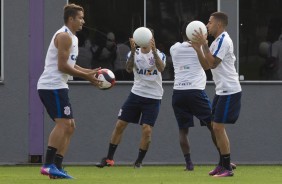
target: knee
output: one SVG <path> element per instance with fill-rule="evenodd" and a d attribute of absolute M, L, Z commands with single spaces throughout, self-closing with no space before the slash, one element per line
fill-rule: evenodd
<path fill-rule="evenodd" d="M 212 127 L 214 133 L 217 134 L 223 132 L 224 132 L 225 129 L 224 124 L 214 123 Z"/>
<path fill-rule="evenodd" d="M 74 133 L 75 129 L 75 121 L 72 119 L 71 119 L 67 122 L 69 123 L 66 123 L 65 129 L 65 133 L 69 135 L 72 135 Z"/>
<path fill-rule="evenodd" d="M 183 128 L 179 129 L 179 135 L 180 139 L 182 137 L 187 137 L 189 132 L 189 128 Z"/>
<path fill-rule="evenodd" d="M 152 127 L 148 125 L 144 125 L 142 131 L 142 133 L 144 137 L 149 137 L 150 139 L 152 132 Z"/>
<path fill-rule="evenodd" d="M 119 134 L 121 134 L 123 132 L 127 125 L 127 123 L 123 121 L 119 120 L 118 120 L 117 124 L 116 122 L 115 132 Z"/>
<path fill-rule="evenodd" d="M 179 138 L 180 144 L 185 144 L 188 140 L 188 135 L 189 129 L 188 128 L 186 129 L 179 129 Z"/>

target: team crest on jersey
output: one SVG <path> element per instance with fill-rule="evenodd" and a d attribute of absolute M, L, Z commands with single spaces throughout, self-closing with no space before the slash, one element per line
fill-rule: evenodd
<path fill-rule="evenodd" d="M 70 115 L 71 111 L 69 106 L 65 106 L 67 107 L 64 107 L 64 114 L 68 116 Z"/>
<path fill-rule="evenodd" d="M 155 61 L 153 57 L 150 57 L 149 60 L 149 64 L 152 65 L 156 62 Z"/>

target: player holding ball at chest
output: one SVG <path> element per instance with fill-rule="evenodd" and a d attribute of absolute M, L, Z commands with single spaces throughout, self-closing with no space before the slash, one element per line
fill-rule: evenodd
<path fill-rule="evenodd" d="M 143 27 L 135 30 L 132 38 L 130 38 L 131 51 L 129 52 L 126 65 L 126 69 L 129 73 L 134 72 L 134 82 L 130 93 L 119 112 L 117 121 L 111 137 L 107 156 L 102 159 L 101 162 L 96 164 L 96 166 L 102 168 L 105 166 L 113 166 L 114 162 L 113 158 L 117 147 L 120 144 L 123 133 L 129 123 L 140 124 L 142 133 L 139 148 L 138 156 L 134 164 L 134 168 L 139 168 L 142 166 L 142 162 L 148 150 L 151 140 L 152 131 L 158 115 L 163 94 L 162 81 L 162 77 L 161 72 L 165 69 L 166 56 L 156 48 L 154 39 L 151 31 L 147 28 Z M 136 44 L 141 47 L 136 49 Z"/>

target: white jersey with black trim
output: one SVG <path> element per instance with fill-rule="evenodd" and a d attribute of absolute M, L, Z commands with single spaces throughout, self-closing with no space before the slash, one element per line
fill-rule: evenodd
<path fill-rule="evenodd" d="M 197 89 L 204 90 L 206 85 L 206 74 L 202 67 L 200 63 L 196 52 L 193 48 L 190 43 L 186 42 L 181 43 L 177 41 L 170 49 L 170 53 L 171 55 L 174 68 L 175 77 L 174 81 L 174 85 L 173 89 L 178 90 Z"/>
<path fill-rule="evenodd" d="M 238 74 L 236 71 L 235 66 L 235 62 L 236 58 L 234 54 L 233 42 L 232 41 L 228 33 L 224 32 L 218 36 L 212 43 L 210 47 L 210 50 L 213 56 L 216 57 L 220 58 L 222 60 L 215 69 L 211 69 L 211 70 L 216 87 L 216 94 L 219 95 L 225 95 L 234 94 L 239 92 L 242 90 L 241 87 L 239 80 Z"/>
<path fill-rule="evenodd" d="M 152 50 L 148 53 L 146 54 L 142 53 L 140 48 L 139 48 L 135 50 L 134 61 L 134 65 L 133 69 L 134 75 L 134 83 L 131 92 L 142 97 L 150 98 L 155 99 L 162 99 L 163 94 L 162 81 L 162 77 L 161 72 L 159 72 L 155 64 L 155 60 L 153 55 Z M 165 54 L 157 50 L 157 53 L 160 58 L 165 65 L 166 62 L 166 58 Z M 130 51 L 128 54 L 128 59 L 131 53 Z"/>
<path fill-rule="evenodd" d="M 55 45 L 54 40 L 57 34 L 62 33 L 60 32 L 65 32 L 69 33 L 69 34 L 72 39 L 72 45 L 70 50 L 70 54 L 67 63 L 72 67 L 76 66 L 75 65 L 78 54 L 78 41 L 77 37 L 73 34 L 72 33 L 67 26 L 64 26 L 56 32 L 53 37 L 49 46 L 45 60 L 45 65 L 44 70 L 42 74 L 39 79 L 37 86 L 37 89 L 57 89 L 68 88 L 68 83 L 67 85 L 68 80 L 72 80 L 72 76 L 69 75 L 58 70 L 58 50 Z"/>

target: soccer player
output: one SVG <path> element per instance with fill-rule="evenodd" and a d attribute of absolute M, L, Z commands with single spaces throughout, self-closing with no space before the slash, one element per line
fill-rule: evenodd
<path fill-rule="evenodd" d="M 192 45 L 198 54 L 201 64 L 204 65 L 208 64 L 211 70 L 216 87 L 215 89 L 216 93 L 213 100 L 212 107 L 212 125 L 216 140 L 220 153 L 220 159 L 219 163 L 214 170 L 208 173 L 215 177 L 225 177 L 234 175 L 230 162 L 230 142 L 225 128 L 225 124 L 234 124 L 237 120 L 239 116 L 241 105 L 241 96 L 242 90 L 239 81 L 238 74 L 235 68 L 235 61 L 236 59 L 234 53 L 233 43 L 229 35 L 225 30 L 228 23 L 228 16 L 222 12 L 213 12 L 210 17 L 207 25 L 208 33 L 215 38 L 210 47 L 208 46 L 205 35 L 202 34 L 202 31 L 195 31 L 196 42 L 192 42 Z M 202 53 L 201 47 L 203 49 Z"/>
<path fill-rule="evenodd" d="M 114 162 L 113 158 L 118 145 L 121 140 L 123 132 L 129 123 L 141 124 L 142 133 L 138 156 L 134 164 L 134 168 L 139 168 L 142 166 L 142 162 L 148 150 L 151 140 L 152 129 L 156 121 L 159 112 L 161 100 L 163 95 L 162 80 L 161 72 L 165 69 L 166 56 L 156 48 L 154 38 L 151 39 L 151 43 L 147 47 L 136 48 L 134 40 L 130 38 L 131 51 L 129 52 L 126 65 L 126 69 L 129 73 L 134 72 L 134 83 L 131 92 L 119 112 L 117 121 L 111 137 L 107 156 L 101 160 L 101 162 L 96 164 L 96 166 L 102 168 L 105 166 L 113 166 Z"/>
<path fill-rule="evenodd" d="M 189 22 L 185 22 L 182 27 L 181 36 L 182 34 L 183 41 L 182 43 L 178 42 L 171 46 L 170 51 L 174 68 L 175 77 L 173 90 L 172 103 L 173 108 L 176 119 L 178 124 L 179 132 L 179 140 L 181 149 L 185 159 L 186 165 L 185 171 L 190 171 L 194 170 L 194 166 L 191 160 L 190 155 L 190 147 L 188 138 L 189 128 L 194 126 L 193 116 L 197 117 L 200 121 L 202 126 L 207 126 L 211 131 L 211 107 L 210 102 L 204 90 L 206 86 L 206 75 L 204 69 L 209 69 L 209 66 L 205 63 L 205 65 L 201 66 L 196 52 L 188 41 L 189 41 L 186 34 L 186 28 Z"/>
<path fill-rule="evenodd" d="M 67 81 L 73 76 L 81 77 L 89 81 L 96 86 L 100 85 L 100 81 L 94 77 L 98 69 L 92 70 L 82 68 L 75 64 L 78 53 L 78 40 L 75 34 L 77 31 L 81 30 L 84 23 L 84 11 L 82 7 L 74 4 L 69 4 L 64 7 L 64 21 L 65 25 L 56 32 L 53 37 L 49 46 L 46 57 L 44 70 L 38 81 L 37 87 L 40 98 L 52 120 L 55 122 L 55 126 L 49 136 L 48 147 L 46 152 L 44 165 L 42 166 L 40 171 L 42 175 L 47 175 L 51 178 L 64 178 L 69 179 L 74 178 L 69 175 L 63 170 L 62 165 L 63 159 L 69 145 L 71 137 L 75 129 L 75 123 L 71 106 L 68 95 L 68 86 Z"/>

